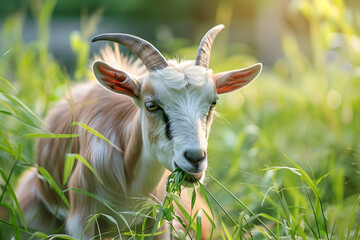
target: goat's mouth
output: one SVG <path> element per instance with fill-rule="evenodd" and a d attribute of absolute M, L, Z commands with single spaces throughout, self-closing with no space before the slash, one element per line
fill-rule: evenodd
<path fill-rule="evenodd" d="M 203 172 L 196 174 L 192 174 L 188 173 L 188 175 L 185 179 L 186 182 L 191 183 L 196 183 L 201 181 L 202 179 L 202 177 L 204 173 Z"/>
<path fill-rule="evenodd" d="M 186 171 L 181 168 L 175 163 L 175 169 L 178 171 L 182 171 L 185 175 L 186 176 L 184 180 L 187 183 L 196 183 L 201 181 L 203 177 L 204 173 L 204 171 L 197 173 L 191 173 L 187 171 Z"/>

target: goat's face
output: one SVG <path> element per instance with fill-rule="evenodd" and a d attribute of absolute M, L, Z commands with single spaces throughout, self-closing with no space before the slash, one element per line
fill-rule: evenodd
<path fill-rule="evenodd" d="M 211 70 L 195 65 L 193 61 L 188 61 L 177 64 L 173 64 L 163 69 L 151 72 L 143 78 L 141 82 L 131 77 L 125 72 L 112 67 L 101 61 L 96 61 L 93 66 L 94 73 L 101 84 L 111 91 L 131 96 L 142 112 L 141 117 L 142 130 L 144 145 L 152 156 L 168 169 L 172 171 L 179 167 L 199 180 L 203 179 L 205 170 L 207 166 L 207 141 L 214 110 L 219 94 L 239 89 L 251 82 L 259 73 L 261 69 L 261 64 L 257 64 L 245 69 L 240 69 L 223 73 L 213 74 Z"/>
<path fill-rule="evenodd" d="M 141 110 L 141 121 L 144 146 L 150 155 L 171 171 L 179 167 L 199 180 L 204 179 L 204 172 L 207 166 L 207 141 L 212 120 L 214 108 L 218 99 L 218 95 L 240 89 L 252 81 L 261 72 L 261 64 L 257 64 L 245 69 L 241 69 L 215 74 L 208 68 L 210 51 L 212 42 L 217 33 L 222 30 L 223 26 L 219 25 L 210 30 L 204 37 L 200 45 L 196 61 L 186 61 L 178 63 L 174 61 L 167 61 L 149 42 L 127 34 L 107 35 L 100 35 L 94 40 L 109 40 L 118 42 L 126 46 L 136 54 L 143 62 L 149 73 L 139 79 L 119 69 L 112 67 L 101 61 L 96 61 L 93 65 L 93 73 L 102 85 L 113 92 L 125 94 L 131 97 Z"/>
<path fill-rule="evenodd" d="M 144 81 L 141 93 L 141 104 L 145 117 L 147 138 L 157 158 L 164 166 L 170 170 L 174 170 L 178 167 L 187 172 L 194 175 L 200 180 L 207 165 L 207 159 L 206 155 L 208 134 L 212 120 L 213 111 L 218 98 L 214 82 L 211 77 L 211 71 L 207 70 L 202 67 L 194 66 L 193 60 L 177 64 L 170 64 L 170 66 L 162 70 L 156 72 L 150 73 L 149 77 Z"/>

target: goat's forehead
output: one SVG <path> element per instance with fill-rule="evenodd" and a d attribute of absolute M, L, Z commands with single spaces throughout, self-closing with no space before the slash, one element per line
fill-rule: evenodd
<path fill-rule="evenodd" d="M 216 95 L 215 86 L 211 76 L 212 72 L 201 67 L 192 65 L 186 65 L 184 66 L 170 66 L 162 70 L 150 73 L 148 78 L 143 82 L 142 93 L 144 96 L 151 95 L 155 97 L 159 100 L 171 101 L 172 99 L 185 98 L 189 98 L 189 95 L 199 99 L 213 99 Z"/>

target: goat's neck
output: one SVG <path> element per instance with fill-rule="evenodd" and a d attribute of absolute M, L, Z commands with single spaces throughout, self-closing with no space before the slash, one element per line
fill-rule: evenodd
<path fill-rule="evenodd" d="M 149 142 L 146 138 L 146 124 L 142 121 L 144 120 L 142 114 L 139 109 L 130 125 L 127 139 L 128 139 L 127 146 L 125 153 L 125 165 L 126 175 L 128 186 L 128 191 L 129 196 L 143 195 L 147 196 L 149 193 L 154 191 L 162 177 L 164 175 L 165 169 L 159 162 L 151 151 L 151 147 Z"/>

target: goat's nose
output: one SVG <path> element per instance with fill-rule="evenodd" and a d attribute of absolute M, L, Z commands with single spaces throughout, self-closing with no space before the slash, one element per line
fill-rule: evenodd
<path fill-rule="evenodd" d="M 189 161 L 194 164 L 198 164 L 205 159 L 206 159 L 206 151 L 201 149 L 189 149 L 184 152 L 184 157 Z"/>

